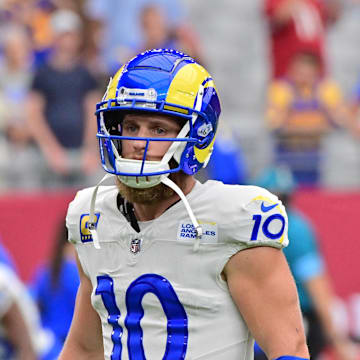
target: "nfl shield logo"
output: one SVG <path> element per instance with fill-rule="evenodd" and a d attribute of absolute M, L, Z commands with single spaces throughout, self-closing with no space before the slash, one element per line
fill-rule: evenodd
<path fill-rule="evenodd" d="M 136 253 L 140 252 L 141 248 L 141 242 L 142 240 L 138 238 L 134 238 L 136 239 L 132 239 L 131 242 L 130 251 L 135 254 L 138 254 Z"/>

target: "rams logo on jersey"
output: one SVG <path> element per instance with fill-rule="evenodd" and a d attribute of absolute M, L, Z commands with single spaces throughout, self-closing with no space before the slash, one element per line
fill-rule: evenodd
<path fill-rule="evenodd" d="M 200 224 L 203 230 L 201 241 L 203 243 L 217 243 L 218 239 L 218 228 L 216 222 L 207 222 L 199 220 L 199 224 Z M 178 228 L 178 232 L 177 236 L 178 240 L 183 241 L 196 238 L 196 232 L 195 228 L 193 224 L 189 222 L 181 222 Z"/>
<path fill-rule="evenodd" d="M 81 240 L 83 243 L 93 241 L 92 236 L 88 227 L 89 218 L 89 214 L 87 212 L 86 214 L 82 214 L 80 218 L 80 232 Z M 100 213 L 95 213 L 96 220 L 95 225 L 97 227 L 100 215 Z"/>

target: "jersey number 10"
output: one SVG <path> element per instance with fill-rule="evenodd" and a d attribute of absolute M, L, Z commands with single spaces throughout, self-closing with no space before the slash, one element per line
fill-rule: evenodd
<path fill-rule="evenodd" d="M 154 294 L 159 300 L 162 306 L 167 319 L 167 338 L 166 347 L 163 360 L 180 359 L 184 359 L 186 354 L 188 339 L 188 322 L 186 313 L 175 292 L 169 281 L 165 278 L 156 274 L 144 274 L 132 282 L 126 292 L 126 302 L 127 314 L 125 318 L 125 324 L 128 334 L 127 346 L 130 360 L 146 360 L 142 341 L 143 333 L 140 322 L 144 315 L 144 310 L 141 303 L 145 294 L 150 293 Z M 101 296 L 104 305 L 109 314 L 108 319 L 108 323 L 112 326 L 113 330 L 111 338 L 113 343 L 113 348 L 111 360 L 121 360 L 122 346 L 121 337 L 122 339 L 123 329 L 118 321 L 121 315 L 120 311 L 117 305 L 114 290 L 114 280 L 108 275 L 97 276 L 97 286 L 95 294 Z"/>
<path fill-rule="evenodd" d="M 265 221 L 263 222 L 262 229 L 263 234 L 268 238 L 275 240 L 279 238 L 283 235 L 285 227 L 285 217 L 279 214 L 274 214 L 268 217 L 267 217 Z M 262 215 L 253 215 L 254 225 L 251 236 L 251 241 L 256 241 L 258 238 L 258 236 L 260 225 L 262 221 Z M 277 220 L 281 222 L 281 228 L 277 231 L 279 232 L 274 233 L 269 230 L 269 226 L 270 224 L 273 220 Z"/>

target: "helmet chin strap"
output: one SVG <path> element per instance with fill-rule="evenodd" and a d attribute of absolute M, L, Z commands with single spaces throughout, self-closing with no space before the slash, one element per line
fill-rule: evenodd
<path fill-rule="evenodd" d="M 199 224 L 195 216 L 185 195 L 177 184 L 175 184 L 172 180 L 168 178 L 167 174 L 160 176 L 161 182 L 175 191 L 178 195 L 184 204 L 186 209 L 195 229 L 196 233 L 196 237 L 193 249 L 194 251 L 198 251 L 200 244 L 200 240 L 202 236 L 202 228 Z M 107 173 L 99 182 L 95 187 L 91 197 L 88 227 L 93 239 L 93 244 L 96 249 L 100 249 L 101 248 L 97 231 L 96 225 L 97 219 L 95 215 L 95 205 L 98 189 L 101 184 L 105 181 L 111 177 L 116 176 L 112 174 Z"/>
<path fill-rule="evenodd" d="M 108 173 L 106 173 L 104 177 L 100 180 L 98 184 L 96 185 L 92 194 L 90 205 L 89 219 L 88 224 L 88 228 L 92 236 L 93 242 L 93 244 L 96 249 L 100 249 L 101 248 L 98 236 L 96 225 L 97 219 L 95 215 L 95 205 L 98 189 L 101 184 L 106 180 L 115 175 Z"/>
<path fill-rule="evenodd" d="M 184 204 L 186 209 L 195 229 L 196 233 L 196 237 L 194 245 L 193 250 L 196 251 L 199 249 L 200 244 L 200 240 L 202 236 L 202 232 L 203 232 L 202 228 L 199 224 L 195 216 L 185 195 L 178 185 L 169 178 L 164 176 L 163 178 L 162 176 L 161 182 L 169 187 L 176 192 Z"/>

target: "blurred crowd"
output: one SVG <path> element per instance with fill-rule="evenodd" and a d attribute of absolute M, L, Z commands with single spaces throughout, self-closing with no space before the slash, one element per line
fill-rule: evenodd
<path fill-rule="evenodd" d="M 96 128 L 94 109 L 106 87 L 107 80 L 117 68 L 141 50 L 164 47 L 182 50 L 202 63 L 206 62 L 206 54 L 193 27 L 186 15 L 186 8 L 181 1 L 149 0 L 124 1 L 66 0 L 1 0 L 0 8 L 0 190 L 75 187 L 93 184 L 101 174 L 97 153 Z M 269 61 L 270 76 L 263 126 L 272 140 L 273 153 L 271 161 L 277 164 L 285 164 L 291 168 L 298 182 L 307 186 L 322 186 L 321 174 L 323 141 L 331 132 L 347 131 L 355 137 L 360 137 L 359 105 L 360 101 L 360 85 L 354 81 L 352 95 L 345 94 L 329 72 L 326 45 L 326 33 L 341 15 L 341 0 L 264 0 L 262 18 L 268 29 Z M 235 182 L 244 182 L 247 175 L 253 172 L 246 153 L 242 153 L 241 144 L 237 144 L 237 161 L 242 170 Z M 224 136 L 232 149 L 232 139 L 224 131 Z M 228 146 L 218 146 L 219 152 Z M 250 167 L 246 173 L 245 165 Z"/>
<path fill-rule="evenodd" d="M 95 108 L 106 88 L 108 78 L 124 63 L 140 51 L 155 48 L 175 48 L 192 56 L 200 63 L 206 63 L 206 51 L 187 16 L 185 4 L 180 0 L 0 0 L 0 191 L 52 189 L 73 189 L 95 184 L 102 174 L 97 146 Z M 271 169 L 264 172 L 260 185 L 289 198 L 297 187 L 322 187 L 323 142 L 330 133 L 344 131 L 356 138 L 360 138 L 360 83 L 354 81 L 352 94 L 345 94 L 330 72 L 326 48 L 327 31 L 342 15 L 341 0 L 263 0 L 261 16 L 266 27 L 269 49 L 267 94 L 262 126 L 272 140 Z M 72 251 L 66 244 L 66 230 L 60 226 L 54 252 L 48 264 L 39 269 L 31 287 L 33 298 L 39 309 L 43 328 L 50 330 L 54 338 L 52 350 L 43 359 L 53 359 L 64 340 L 71 318 L 78 281 Z M 306 301 L 304 312 L 308 314 L 309 322 L 315 317 L 317 326 L 323 329 L 319 354 L 327 343 L 333 341 L 337 347 L 339 359 L 350 359 L 345 341 L 340 344 L 326 309 L 333 296 L 310 223 L 294 212 L 293 218 L 295 235 L 308 233 L 309 248 L 301 248 L 304 258 L 292 260 L 299 274 L 298 283 Z M 251 164 L 241 144 L 233 136 L 232 124 L 226 124 L 226 119 L 221 119 L 224 123 L 216 141 L 212 161 L 200 176 L 234 184 L 253 183 Z M 274 181 L 279 170 L 285 184 L 279 191 Z M 3 256 L 0 262 L 16 271 Z M 29 348 L 29 342 L 16 345 L 23 349 Z M 320 343 L 316 341 L 318 330 L 311 330 L 315 333 L 314 348 Z M 22 297 L 22 289 L 13 297 Z M 266 181 L 268 175 L 272 180 Z"/>
<path fill-rule="evenodd" d="M 5 0 L 0 3 L 0 166 L 1 172 L 0 187 L 5 190 L 10 188 L 29 189 L 69 187 L 74 188 L 94 183 L 99 175 L 99 166 L 94 113 L 96 103 L 100 100 L 108 79 L 120 65 L 142 50 L 162 47 L 182 49 L 201 62 L 201 52 L 192 28 L 185 22 L 183 5 L 178 1 L 126 1 L 36 0 L 17 1 Z"/>

